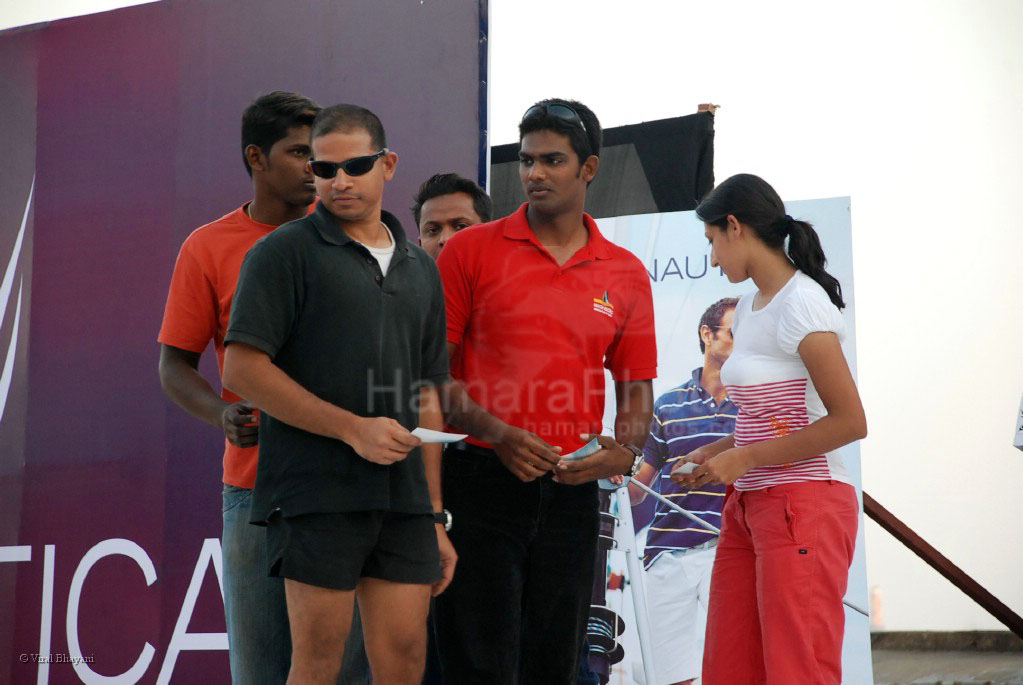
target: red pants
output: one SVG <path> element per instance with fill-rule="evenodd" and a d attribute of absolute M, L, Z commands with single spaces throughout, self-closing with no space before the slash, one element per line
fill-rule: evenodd
<path fill-rule="evenodd" d="M 831 481 L 812 481 L 730 494 L 724 508 L 722 533 L 712 574 L 702 685 L 790 684 L 841 684 L 841 658 L 844 628 L 843 599 L 855 545 L 859 508 L 852 485 Z"/>

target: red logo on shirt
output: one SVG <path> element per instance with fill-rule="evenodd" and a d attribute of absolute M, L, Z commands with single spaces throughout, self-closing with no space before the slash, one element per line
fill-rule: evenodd
<path fill-rule="evenodd" d="M 772 416 L 770 420 L 771 428 L 775 437 L 784 437 L 790 434 L 792 431 L 791 427 L 787 421 L 776 416 Z"/>
<path fill-rule="evenodd" d="M 609 299 L 608 292 L 605 291 L 602 298 L 594 298 L 594 303 L 593 307 L 595 311 L 602 313 L 611 318 L 614 316 L 614 308 Z"/>

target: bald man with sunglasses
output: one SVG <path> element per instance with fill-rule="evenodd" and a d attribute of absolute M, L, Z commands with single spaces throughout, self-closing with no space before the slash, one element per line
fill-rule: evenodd
<path fill-rule="evenodd" d="M 374 682 L 419 685 L 426 653 L 426 620 L 431 594 L 441 593 L 452 578 L 456 557 L 446 533 L 440 486 L 440 446 L 423 444 L 410 432 L 417 427 L 443 429 L 437 386 L 448 381 L 443 292 L 435 263 L 421 248 L 408 242 L 399 220 L 382 209 L 383 189 L 394 174 L 398 156 L 387 149 L 383 126 L 372 112 L 356 105 L 339 105 L 322 110 L 312 125 L 312 168 L 320 201 L 312 214 L 282 227 L 252 247 L 243 264 L 227 336 L 224 383 L 261 409 L 261 454 L 252 505 L 252 522 L 267 526 L 268 572 L 284 579 L 293 648 L 289 683 L 335 683 L 357 595 L 367 649 Z"/>

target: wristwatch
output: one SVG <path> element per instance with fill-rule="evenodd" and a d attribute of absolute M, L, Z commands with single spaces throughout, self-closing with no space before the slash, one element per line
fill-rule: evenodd
<path fill-rule="evenodd" d="M 644 462 L 644 454 L 642 450 L 631 444 L 622 444 L 623 447 L 633 453 L 634 459 L 630 470 L 625 475 L 630 477 L 635 477 L 641 469 Z"/>
<path fill-rule="evenodd" d="M 446 509 L 444 509 L 440 512 L 435 512 L 433 513 L 435 524 L 443 525 L 445 531 L 450 531 L 452 526 L 452 514 Z"/>

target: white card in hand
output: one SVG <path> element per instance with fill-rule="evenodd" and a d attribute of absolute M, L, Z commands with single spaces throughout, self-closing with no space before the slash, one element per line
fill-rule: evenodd
<path fill-rule="evenodd" d="M 450 443 L 457 442 L 466 438 L 468 434 L 457 434 L 449 433 L 418 427 L 410 432 L 414 436 L 420 439 L 424 443 Z"/>
<path fill-rule="evenodd" d="M 561 459 L 565 461 L 574 461 L 582 459 L 596 453 L 602 449 L 596 438 L 592 438 L 587 444 L 575 451 L 566 455 L 562 455 Z"/>

